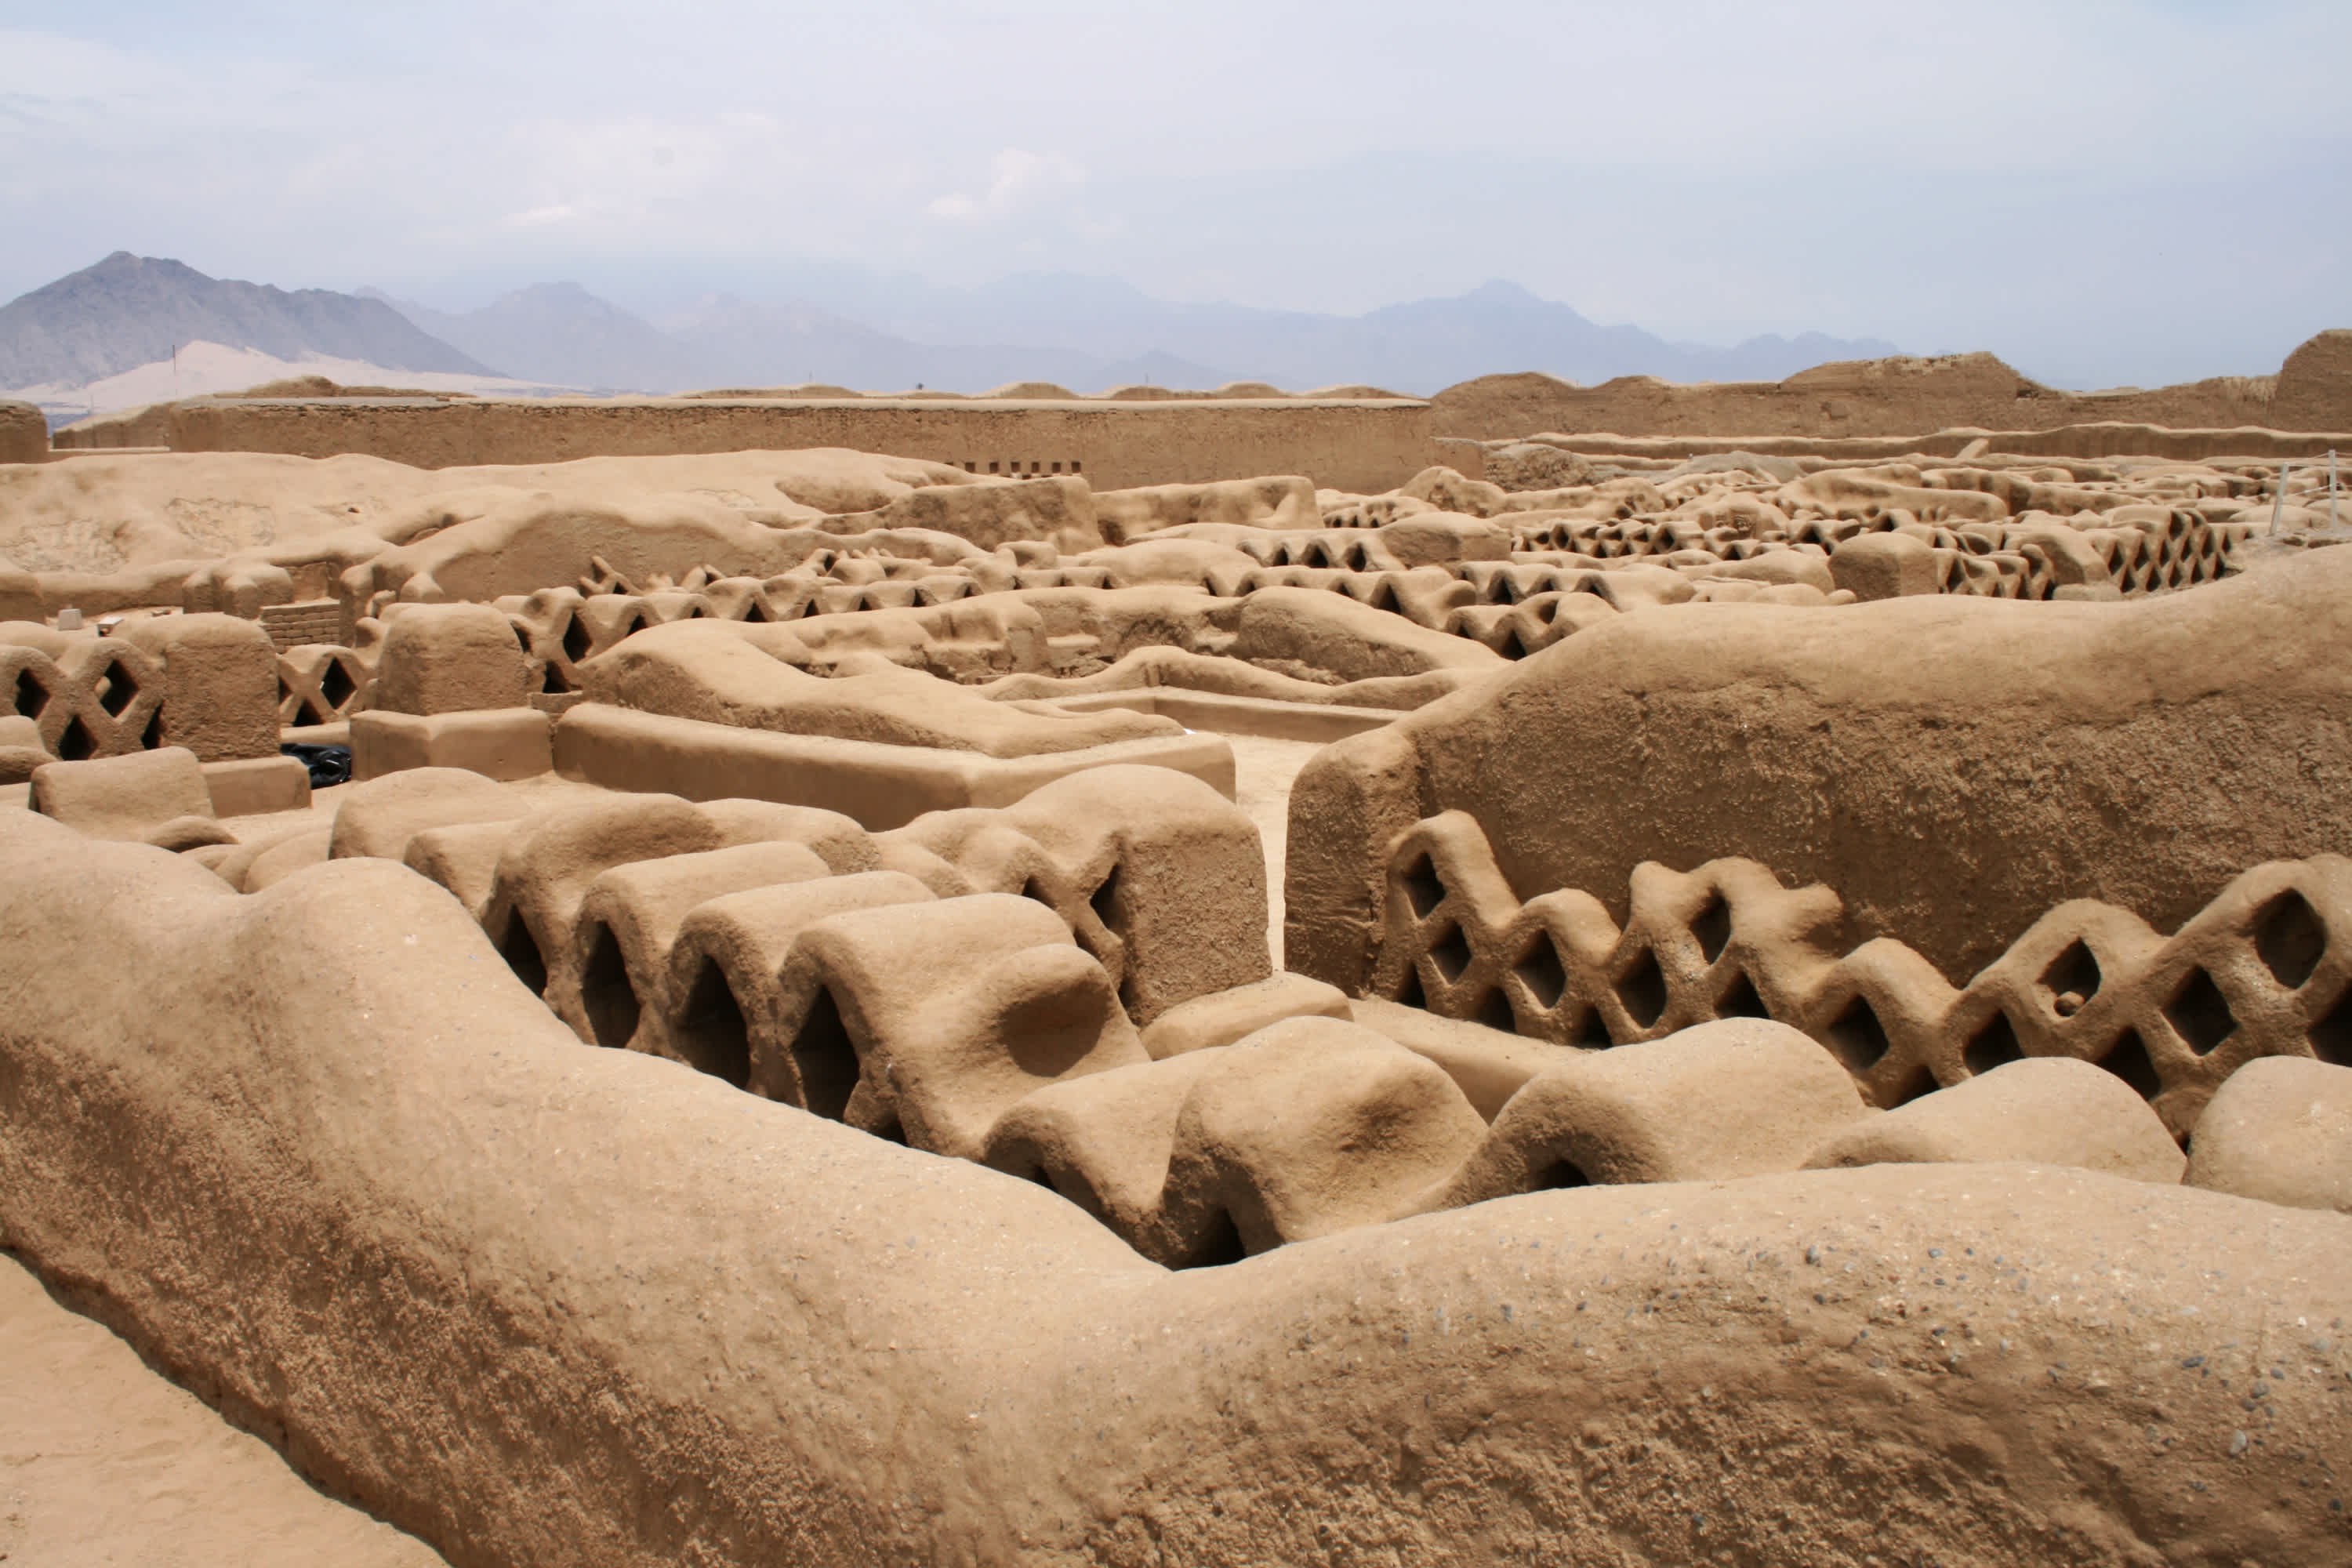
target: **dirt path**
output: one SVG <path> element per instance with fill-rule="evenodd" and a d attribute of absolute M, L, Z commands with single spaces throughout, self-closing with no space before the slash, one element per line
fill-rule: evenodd
<path fill-rule="evenodd" d="M 11 1568 L 441 1568 L 444 1560 L 426 1544 L 311 1489 L 277 1452 L 146 1366 L 128 1345 L 102 1326 L 59 1305 L 17 1259 L 0 1253 L 0 1555 Z"/>
<path fill-rule="evenodd" d="M 1236 801 L 1257 826 L 1265 847 L 1268 868 L 1270 951 L 1277 968 L 1281 967 L 1284 911 L 1283 886 L 1286 857 L 1286 819 L 1288 797 L 1295 779 L 1308 759 L 1322 748 L 1320 743 L 1226 734 L 1236 759 Z"/>

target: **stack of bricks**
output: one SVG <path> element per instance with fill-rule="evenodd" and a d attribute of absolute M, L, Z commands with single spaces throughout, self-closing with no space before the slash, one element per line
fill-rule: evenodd
<path fill-rule="evenodd" d="M 297 647 L 318 645 L 347 646 L 351 641 L 351 628 L 342 605 L 331 598 L 307 602 L 263 606 L 258 620 L 277 650 L 281 653 Z"/>

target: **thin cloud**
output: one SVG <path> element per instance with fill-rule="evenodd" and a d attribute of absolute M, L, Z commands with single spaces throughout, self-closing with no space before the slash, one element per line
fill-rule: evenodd
<path fill-rule="evenodd" d="M 1050 191 L 1084 184 L 1085 172 L 1076 161 L 1059 153 L 1039 154 L 1017 148 L 1007 148 L 997 153 L 992 162 L 992 179 L 983 194 L 977 195 L 957 193 L 944 195 L 929 203 L 925 211 L 937 217 L 965 222 L 985 221 L 1011 216 Z"/>
<path fill-rule="evenodd" d="M 458 307 L 525 281 L 627 274 L 645 280 L 648 309 L 819 262 L 968 287 L 1031 268 L 1111 276 L 1151 293 L 1348 312 L 1507 278 L 1594 317 L 1706 342 L 1810 329 L 1927 349 L 1983 347 L 2097 384 L 2263 369 L 2352 300 L 2352 216 L 2328 199 L 2352 159 L 2352 95 L 2324 90 L 2309 65 L 2352 51 L 2352 7 L 2338 0 L 1933 0 L 1601 4 L 1597 0 L 1460 0 L 1446 26 L 1469 55 L 1429 48 L 1426 8 L 1387 0 L 1138 0 L 1114 8 L 1063 0 L 914 0 L 881 8 L 698 0 L 693 26 L 620 0 L 405 0 L 396 8 L 249 0 L 200 13 L 151 0 L 81 8 L 0 2 L 0 300 L 124 247 L 289 287 L 385 284 Z M 2278 77 L 2280 111 L 2248 110 L 2243 84 Z"/>

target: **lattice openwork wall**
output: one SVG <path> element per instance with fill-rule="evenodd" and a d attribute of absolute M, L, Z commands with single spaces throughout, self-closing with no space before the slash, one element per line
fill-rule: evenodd
<path fill-rule="evenodd" d="M 2231 552 L 2253 531 L 2247 524 L 2210 522 L 2194 510 L 2175 508 L 2160 525 L 2073 528 L 2105 563 L 2111 578 L 2126 597 L 2215 581 L 2231 570 Z M 1690 520 L 1624 521 L 1555 519 L 1515 530 L 1514 547 L 1517 552 L 1565 551 L 1603 561 L 1663 557 L 1694 550 L 1727 560 L 1746 560 L 1773 546 L 1730 527 L 1708 528 Z M 2059 582 L 2032 536 L 2069 525 L 2053 521 L 2035 527 L 1985 523 L 1963 528 L 1928 524 L 1937 555 L 1940 592 L 1984 596 L 2047 600 Z M 1790 525 L 1786 543 L 1832 549 L 1839 542 L 1865 532 L 1892 531 L 1900 520 L 1884 516 L 1874 519 L 1810 519 Z"/>
<path fill-rule="evenodd" d="M 318 726 L 344 721 L 372 705 L 376 673 L 366 652 L 328 644 L 299 645 L 278 653 L 277 660 L 278 682 L 278 722 L 281 727 Z"/>
<path fill-rule="evenodd" d="M 0 687 L 9 711 L 36 721 L 44 749 L 60 760 L 78 761 L 121 755 L 160 744 L 165 686 L 161 663 L 151 655 L 128 643 L 103 638 L 77 642 L 56 658 L 31 646 L 0 643 Z"/>
<path fill-rule="evenodd" d="M 1301 587 L 1342 594 L 1432 629 L 1474 640 L 1513 660 L 1538 652 L 1616 612 L 1700 596 L 1720 598 L 1776 591 L 1763 578 L 1729 584 L 1706 577 L 1711 562 L 1743 562 L 1798 544 L 1825 551 L 1857 533 L 1895 526 L 1893 519 L 1807 519 L 1784 540 L 1686 519 L 1555 519 L 1518 526 L 1512 557 L 1407 568 L 1372 529 L 1402 517 L 1393 498 L 1374 498 L 1325 529 L 1269 531 L 1235 546 L 1257 566 L 1212 568 L 1198 585 L 1208 594 L 1233 598 L 1272 587 Z M 1105 566 L 972 564 L 824 549 L 788 573 L 765 578 L 719 577 L 710 567 L 639 585 L 599 560 L 580 584 L 499 601 L 537 669 L 542 700 L 571 701 L 581 688 L 578 667 L 640 629 L 696 617 L 772 624 L 871 610 L 927 608 L 1006 588 L 1115 587 L 1115 574 Z M 2211 581 L 2231 571 L 2230 551 L 2250 531 L 2176 508 L 2161 526 L 2074 529 L 2123 593 L 2133 595 Z M 2060 575 L 2033 535 L 2052 530 L 1987 525 L 1933 529 L 1939 582 L 1945 593 L 2028 599 L 2053 597 Z M 373 679 L 371 652 L 319 643 L 281 649 L 280 723 L 289 726 L 332 723 L 365 708 Z M 273 607 L 272 616 L 314 609 L 299 605 Z M 291 619 L 272 633 L 298 634 Z"/>
<path fill-rule="evenodd" d="M 1425 819 L 1402 837 L 1391 854 L 1373 994 L 1548 1041 L 1599 1047 L 1651 1038 L 1723 1016 L 1767 1016 L 1801 1029 L 1836 1052 L 1874 1101 L 1888 1108 L 2023 1056 L 2068 1056 L 2105 1065 L 2149 1098 L 2177 1134 L 2185 1136 L 2210 1093 L 2243 1062 L 2263 1055 L 2305 1055 L 2352 1067 L 2352 861 L 2336 856 L 2266 863 L 2245 871 L 2175 934 L 2163 935 L 2128 910 L 2091 900 L 2053 907 L 1971 981 L 1957 988 L 1918 952 L 1885 937 L 1839 955 L 1822 940 L 1841 926 L 1843 900 L 1827 886 L 1786 889 L 1768 867 L 1740 858 L 1713 860 L 1685 873 L 1644 862 L 1631 878 L 1629 917 L 1622 929 L 1592 893 L 1565 889 L 1520 901 L 1497 868 L 1482 827 L 1466 812 Z"/>

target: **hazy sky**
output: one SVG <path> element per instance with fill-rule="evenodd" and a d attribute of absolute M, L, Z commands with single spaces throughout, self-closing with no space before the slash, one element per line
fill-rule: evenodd
<path fill-rule="evenodd" d="M 960 285 L 1041 269 L 1115 275 L 1159 296 L 1350 312 L 1506 277 L 1595 318 L 1706 342 L 1807 330 L 1890 339 L 1916 353 L 1985 347 L 2064 385 L 2266 372 L 2311 331 L 2352 323 L 2352 4 L 2147 0 L 1870 4 L 1286 3 L 1283 0 L 822 4 L 565 0 L 58 5 L 0 0 L 0 300 L 122 247 L 284 287 L 380 285 L 459 308 L 520 282 L 574 278 L 646 310 L 718 287 L 784 297 L 805 262 L 848 262 Z"/>

